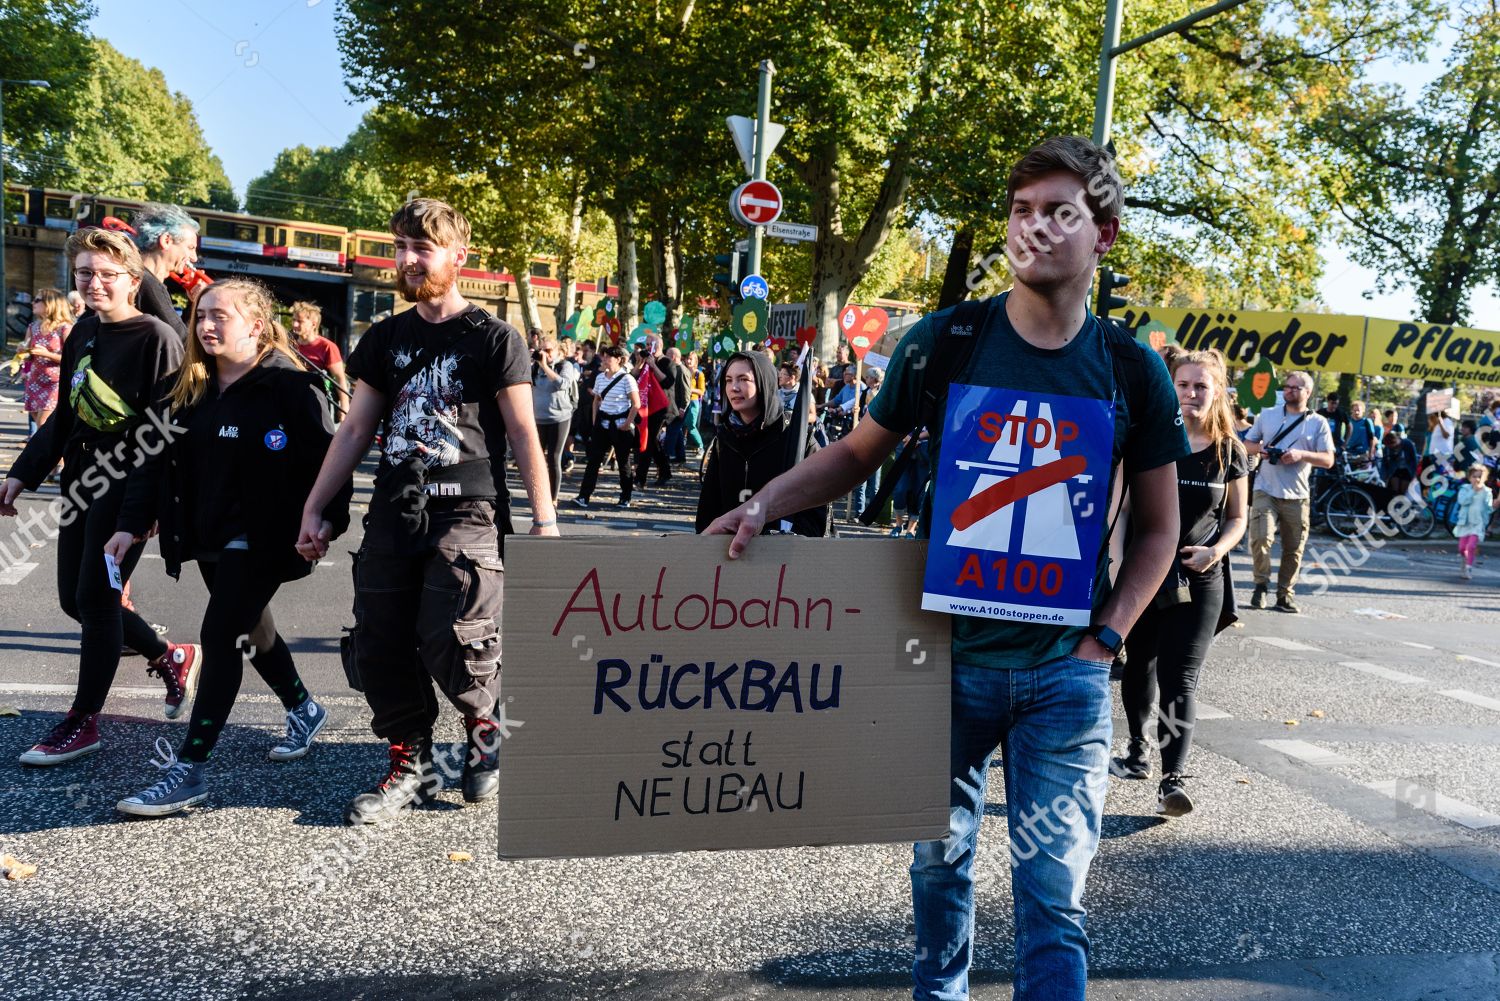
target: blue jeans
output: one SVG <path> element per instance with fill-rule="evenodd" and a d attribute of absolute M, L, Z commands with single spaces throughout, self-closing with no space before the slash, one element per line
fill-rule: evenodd
<path fill-rule="evenodd" d="M 1082 898 L 1086 874 L 1099 842 L 1111 736 L 1109 665 L 1065 657 L 1032 668 L 997 670 L 954 663 L 952 681 L 950 829 L 944 840 L 916 843 L 911 871 L 916 939 L 913 997 L 921 1001 L 957 1001 L 968 998 L 968 974 L 974 947 L 974 862 L 991 754 L 1000 748 L 1005 779 L 1016 934 L 1015 1001 L 1084 1001 L 1088 947 Z"/>
<path fill-rule="evenodd" d="M 676 463 L 685 462 L 685 415 L 679 415 L 666 426 L 663 444 L 669 463 Z"/>
<path fill-rule="evenodd" d="M 854 501 L 854 517 L 857 518 L 869 502 L 873 501 L 880 488 L 881 470 L 877 469 L 869 478 L 856 486 L 853 491 Z"/>

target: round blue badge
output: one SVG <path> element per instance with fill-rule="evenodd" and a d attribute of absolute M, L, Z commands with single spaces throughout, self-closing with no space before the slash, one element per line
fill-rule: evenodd
<path fill-rule="evenodd" d="M 279 451 L 285 448 L 288 440 L 285 432 L 278 430 L 271 430 L 266 433 L 263 440 L 266 447 L 273 451 Z"/>

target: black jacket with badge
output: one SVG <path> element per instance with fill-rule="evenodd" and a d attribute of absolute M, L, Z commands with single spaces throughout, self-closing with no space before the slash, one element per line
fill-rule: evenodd
<path fill-rule="evenodd" d="M 782 406 L 775 369 L 760 351 L 733 354 L 718 371 L 719 398 L 727 400 L 718 418 L 716 434 L 709 448 L 697 510 L 696 531 L 701 532 L 716 519 L 731 510 L 788 469 L 787 435 L 795 433 L 810 434 L 810 428 L 790 429 L 791 417 Z M 757 395 L 762 407 L 762 417 L 753 425 L 741 425 L 731 414 L 723 384 L 729 365 L 738 360 L 748 360 L 754 367 Z M 792 514 L 788 520 L 794 534 L 811 537 L 828 536 L 829 512 L 827 505 Z M 775 531 L 780 522 L 769 522 L 764 531 Z M 809 440 L 806 455 L 818 448 Z"/>
<path fill-rule="evenodd" d="M 309 575 L 312 567 L 294 548 L 301 529 L 302 506 L 316 479 L 334 432 L 322 379 L 275 350 L 220 395 L 210 373 L 209 396 L 194 407 L 171 413 L 172 422 L 193 435 L 214 434 L 214 448 L 192 450 L 194 455 L 208 455 L 207 468 L 188 470 L 189 435 L 179 435 L 165 450 L 131 474 L 118 523 L 119 530 L 143 536 L 155 522 L 159 527 L 159 545 L 168 573 L 177 578 L 183 563 L 195 558 L 191 515 L 183 498 L 189 495 L 188 475 L 198 503 L 215 505 L 233 497 L 251 553 L 267 557 L 283 582 Z M 336 537 L 348 528 L 352 481 L 347 482 L 323 511 Z M 212 399 L 215 429 L 202 428 L 192 417 Z M 161 407 L 165 408 L 170 384 L 164 384 Z"/>

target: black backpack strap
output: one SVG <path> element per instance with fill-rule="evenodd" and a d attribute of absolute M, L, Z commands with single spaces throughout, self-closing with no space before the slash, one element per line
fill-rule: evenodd
<path fill-rule="evenodd" d="M 1126 404 L 1130 429 L 1138 426 L 1145 407 L 1147 397 L 1146 354 L 1147 348 L 1134 338 L 1130 331 L 1114 320 L 1095 318 L 1102 329 L 1111 355 L 1117 392 Z"/>
<path fill-rule="evenodd" d="M 430 343 L 420 347 L 406 365 L 395 373 L 391 384 L 393 398 L 420 371 L 433 361 L 438 355 L 454 346 L 469 332 L 483 328 L 492 317 L 483 307 L 472 305 L 461 315 L 464 325 L 457 333 L 451 335 L 438 343 Z"/>
<path fill-rule="evenodd" d="M 1148 395 L 1146 346 L 1137 341 L 1131 332 L 1117 321 L 1095 316 L 1096 323 L 1101 327 L 1110 352 L 1116 389 L 1117 402 L 1123 398 L 1127 411 L 1128 422 L 1126 436 L 1128 440 L 1132 431 L 1140 426 Z M 1125 504 L 1124 492 L 1122 490 L 1120 504 L 1108 526 L 1103 544 L 1107 549 Z"/>
<path fill-rule="evenodd" d="M 980 336 L 987 325 L 994 297 L 982 301 L 967 300 L 954 307 L 948 327 L 936 333 L 932 356 L 922 368 L 922 381 L 917 410 L 917 423 L 911 430 L 913 437 L 904 444 L 874 496 L 859 515 L 860 523 L 869 526 L 882 510 L 915 457 L 917 446 L 915 435 L 925 428 L 931 430 L 934 421 L 941 421 L 949 387 L 966 368 Z"/>

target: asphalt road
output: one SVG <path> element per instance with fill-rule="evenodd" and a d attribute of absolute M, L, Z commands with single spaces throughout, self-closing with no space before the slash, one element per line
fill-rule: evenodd
<path fill-rule="evenodd" d="M 0 576 L 0 703 L 22 711 L 0 719 L 0 850 L 39 867 L 33 878 L 0 886 L 5 998 L 680 998 L 869 999 L 907 996 L 911 938 L 907 845 L 690 854 L 558 862 L 500 862 L 495 856 L 496 804 L 465 808 L 457 791 L 390 828 L 350 831 L 338 823 L 344 802 L 376 779 L 384 761 L 360 697 L 345 688 L 336 655 L 337 627 L 349 621 L 348 555 L 356 534 L 309 578 L 284 588 L 273 607 L 310 689 L 329 704 L 333 721 L 307 759 L 277 766 L 263 756 L 281 728 L 281 708 L 252 674 L 214 760 L 210 804 L 161 821 L 126 821 L 113 811 L 116 799 L 154 781 L 153 740 L 183 727 L 161 720 L 160 694 L 137 658 L 123 661 L 102 727 L 105 751 L 70 765 L 36 771 L 5 763 L 43 733 L 69 704 L 78 630 L 56 610 L 52 546 Z M 1192 769 L 1197 812 L 1177 822 L 1154 817 L 1154 783 L 1111 782 L 1102 846 L 1088 884 L 1094 998 L 1414 1001 L 1500 998 L 1500 573 L 1500 552 L 1465 585 L 1446 543 L 1376 550 L 1320 595 L 1304 589 L 1302 616 L 1247 611 L 1243 627 L 1221 635 L 1205 672 Z M 977 998 L 1008 998 L 1013 933 L 1001 782 L 992 782 L 979 860 Z M 690 531 L 691 472 L 681 486 L 652 491 L 630 512 L 564 513 L 565 532 L 663 534 Z M 149 558 L 135 576 L 134 602 L 175 639 L 194 636 L 204 592 L 191 570 L 176 584 Z M 0 460 L 8 464 L 18 433 L 13 391 L 0 402 Z M 1312 560 L 1336 567 L 1329 540 L 1316 540 Z M 461 739 L 450 714 L 438 739 Z"/>

